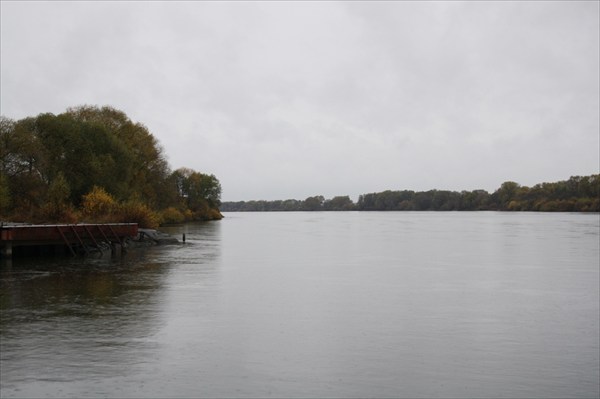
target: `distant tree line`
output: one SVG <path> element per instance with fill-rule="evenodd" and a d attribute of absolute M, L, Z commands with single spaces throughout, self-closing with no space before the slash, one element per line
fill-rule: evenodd
<path fill-rule="evenodd" d="M 277 211 L 347 211 L 356 210 L 356 206 L 349 196 L 341 196 L 326 200 L 323 196 L 308 197 L 304 200 L 297 200 L 293 199 L 269 201 L 261 200 L 230 202 L 223 202 L 220 209 L 223 211 L 256 211 L 260 212 Z"/>
<path fill-rule="evenodd" d="M 517 183 L 510 181 L 505 182 L 491 194 L 484 190 L 462 191 L 431 190 L 418 192 L 409 190 L 380 192 L 360 195 L 356 204 L 347 196 L 343 196 L 326 199 L 322 196 L 310 197 L 304 200 L 223 202 L 220 209 L 227 212 L 238 211 L 348 211 L 352 210 L 365 211 L 472 211 L 477 210 L 567 212 L 600 212 L 600 174 L 586 176 L 573 176 L 569 180 L 550 183 L 541 183 L 531 187 L 521 186 Z"/>
<path fill-rule="evenodd" d="M 152 227 L 162 223 L 217 219 L 222 217 L 219 211 L 221 187 L 217 177 L 185 168 L 171 171 L 159 143 L 143 124 L 132 122 L 125 113 L 111 107 L 79 106 L 58 115 L 46 113 L 16 121 L 0 116 L 0 220 L 31 222 L 71 222 L 87 221 L 138 222 L 143 226 Z"/>

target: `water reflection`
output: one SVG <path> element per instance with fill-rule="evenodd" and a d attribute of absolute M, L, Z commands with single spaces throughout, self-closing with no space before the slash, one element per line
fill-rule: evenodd
<path fill-rule="evenodd" d="M 111 392 L 110 396 L 120 396 L 118 387 L 107 387 L 107 380 L 145 374 L 157 364 L 157 356 L 165 344 L 160 333 L 169 322 L 170 287 L 181 286 L 182 281 L 173 281 L 173 268 L 182 268 L 175 275 L 186 278 L 185 265 L 214 264 L 219 255 L 219 224 L 199 224 L 168 228 L 169 232 L 187 231 L 187 239 L 185 244 L 129 250 L 123 257 L 79 258 L 17 258 L 10 260 L 3 259 L 0 265 L 0 304 L 1 380 L 2 396 L 106 396 L 106 392 Z M 140 387 L 128 385 L 123 392 L 136 392 Z"/>
<path fill-rule="evenodd" d="M 157 344 L 146 340 L 157 327 L 157 318 L 153 310 L 160 299 L 161 286 L 166 270 L 160 264 L 149 259 L 145 263 L 133 262 L 123 259 L 118 262 L 110 260 L 30 260 L 14 259 L 10 267 L 2 267 L 0 306 L 2 317 L 0 336 L 2 343 L 2 392 L 10 391 L 11 385 L 39 379 L 53 382 L 70 380 L 77 376 L 96 376 L 120 374 L 140 362 L 139 355 Z M 34 396 L 45 393 L 34 391 L 28 392 Z"/>

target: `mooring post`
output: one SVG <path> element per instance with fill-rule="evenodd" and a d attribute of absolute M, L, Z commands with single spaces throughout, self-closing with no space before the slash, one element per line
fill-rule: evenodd
<path fill-rule="evenodd" d="M 186 241 L 186 235 L 184 232 L 182 238 L 183 243 L 187 242 Z"/>

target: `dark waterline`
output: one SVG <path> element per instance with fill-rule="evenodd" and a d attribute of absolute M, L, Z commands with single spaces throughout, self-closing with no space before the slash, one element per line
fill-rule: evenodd
<path fill-rule="evenodd" d="M 18 259 L 1 263 L 0 385 L 2 397 L 489 397 L 599 397 L 599 294 L 600 220 L 598 214 L 468 213 L 324 213 L 229 213 L 223 221 L 164 228 L 180 239 L 185 232 L 186 244 L 130 251 L 124 258 L 88 258 Z"/>

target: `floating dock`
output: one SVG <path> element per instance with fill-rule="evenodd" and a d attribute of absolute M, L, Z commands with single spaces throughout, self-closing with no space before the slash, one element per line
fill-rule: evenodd
<path fill-rule="evenodd" d="M 94 249 L 102 251 L 103 248 L 110 248 L 113 253 L 119 249 L 124 249 L 126 240 L 135 238 L 138 234 L 138 223 L 119 223 L 115 224 L 66 224 L 44 225 L 12 224 L 0 225 L 0 257 L 12 257 L 14 247 L 51 247 L 66 248 L 73 256 L 82 252 L 87 253 Z"/>

